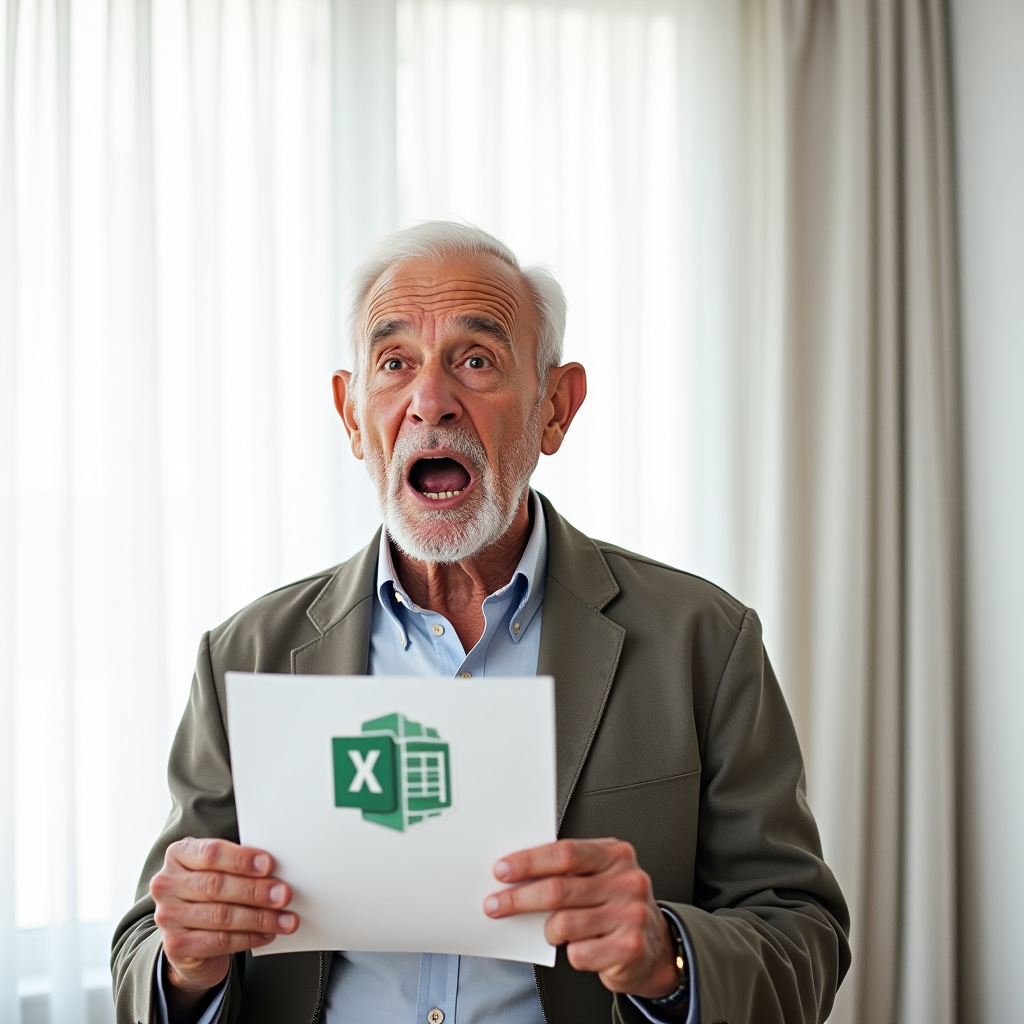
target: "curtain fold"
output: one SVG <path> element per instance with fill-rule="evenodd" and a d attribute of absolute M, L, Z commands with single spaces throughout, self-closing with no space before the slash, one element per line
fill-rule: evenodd
<path fill-rule="evenodd" d="M 103 573 L 88 582 L 84 593 L 103 582 L 106 592 L 96 597 L 103 609 L 104 688 L 79 700 L 102 703 L 101 728 L 115 753 L 107 765 L 108 780 L 96 780 L 103 790 L 116 778 L 116 800 L 107 806 L 109 837 L 102 850 L 110 876 L 101 880 L 118 906 L 130 896 L 135 865 L 147 847 L 140 833 L 159 826 L 166 812 L 165 770 L 154 754 L 164 748 L 170 726 L 167 695 L 166 511 L 162 497 L 161 411 L 159 402 L 160 348 L 157 295 L 156 190 L 153 91 L 153 4 L 148 0 L 108 0 L 102 68 L 103 82 L 92 112 L 103 143 L 97 155 L 103 188 L 96 220 L 77 220 L 78 245 L 102 246 L 102 272 L 89 282 L 102 296 L 96 307 L 89 353 L 102 370 L 103 415 L 95 424 L 105 458 L 101 477 L 91 483 L 98 506 Z M 85 182 L 79 179 L 79 200 L 86 201 Z M 95 886 L 101 878 L 83 877 L 83 885 Z M 132 815 L 117 813 L 120 807 L 136 808 Z M 61 960 L 51 958 L 51 971 L 61 968 Z M 85 834 L 95 835 L 95 823 L 88 823 Z"/>
<path fill-rule="evenodd" d="M 396 86 L 398 61 L 396 11 L 394 0 L 369 4 L 359 0 L 332 0 L 330 19 L 332 63 L 332 115 L 330 136 L 332 175 L 334 281 L 327 282 L 323 298 L 332 314 L 328 327 L 332 349 L 338 356 L 337 366 L 349 365 L 342 284 L 349 272 L 377 238 L 397 227 L 397 131 Z M 343 432 L 332 429 L 329 434 L 335 516 L 329 526 L 336 550 L 347 554 L 359 545 L 356 538 L 370 535 L 379 521 L 363 465 L 352 458 Z"/>
<path fill-rule="evenodd" d="M 0 106 L 0 285 L 0 1019 L 17 1020 L 18 1006 L 15 926 L 15 845 L 13 827 L 15 808 L 15 690 L 14 681 L 15 542 L 14 517 L 15 472 L 14 457 L 16 374 L 15 338 L 17 281 L 16 277 L 14 161 L 15 95 L 14 85 L 19 6 L 17 0 L 10 0 L 4 9 L 0 53 L 0 81 L 3 91 Z"/>
<path fill-rule="evenodd" d="M 788 576 L 775 605 L 784 632 L 780 655 L 803 699 L 812 802 L 821 822 L 825 846 L 854 908 L 854 967 L 832 1019 L 940 1023 L 957 1019 L 956 840 L 957 720 L 961 680 L 959 423 L 948 60 L 944 4 L 927 0 L 901 2 L 833 6 L 799 1 L 786 5 L 787 140 L 786 357 L 786 423 L 781 442 L 790 462 L 781 493 L 788 536 L 780 538 Z"/>

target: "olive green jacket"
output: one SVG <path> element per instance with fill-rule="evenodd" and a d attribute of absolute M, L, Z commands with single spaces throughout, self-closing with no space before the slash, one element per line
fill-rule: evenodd
<path fill-rule="evenodd" d="M 671 906 L 690 933 L 704 1024 L 792 1024 L 825 1020 L 849 963 L 848 910 L 836 881 L 822 859 L 817 829 L 805 799 L 803 762 L 791 718 L 765 653 L 757 615 L 706 581 L 584 536 L 559 516 L 545 499 L 549 548 L 538 671 L 556 678 L 558 833 L 564 837 L 616 837 L 631 842 L 659 900 Z M 118 1024 L 156 1023 L 154 968 L 160 946 L 148 885 L 170 843 L 187 836 L 215 836 L 238 841 L 226 720 L 226 671 L 359 675 L 366 672 L 378 540 L 347 562 L 261 598 L 203 637 L 188 705 L 174 742 L 169 765 L 172 812 L 143 869 L 137 902 L 115 931 L 112 964 Z M 320 1013 L 331 952 L 236 957 L 221 1021 L 251 1024 L 311 1024 Z M 634 1004 L 607 992 L 594 974 L 572 970 L 560 948 L 555 968 L 537 968 L 538 987 L 549 1024 L 642 1020 Z"/>

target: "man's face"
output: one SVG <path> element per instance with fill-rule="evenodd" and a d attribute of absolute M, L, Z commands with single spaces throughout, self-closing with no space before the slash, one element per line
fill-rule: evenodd
<path fill-rule="evenodd" d="M 391 538 L 410 556 L 432 562 L 457 562 L 496 542 L 510 527 L 540 453 L 540 384 L 536 369 L 537 310 L 519 275 L 498 258 L 485 254 L 473 258 L 439 262 L 426 259 L 407 260 L 392 267 L 371 287 L 363 309 L 363 352 L 355 386 L 358 433 L 352 440 L 356 454 L 366 458 Z"/>

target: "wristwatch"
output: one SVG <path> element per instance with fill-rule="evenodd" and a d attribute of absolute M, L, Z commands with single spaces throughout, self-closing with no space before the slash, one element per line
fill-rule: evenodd
<path fill-rule="evenodd" d="M 647 1000 L 652 1006 L 664 1008 L 672 1008 L 680 1006 L 689 999 L 689 980 L 684 942 L 678 926 L 673 916 L 663 908 L 659 908 L 665 917 L 674 943 L 676 958 L 676 966 L 680 973 L 680 981 L 678 987 L 671 993 L 665 996 L 657 998 L 651 998 Z"/>

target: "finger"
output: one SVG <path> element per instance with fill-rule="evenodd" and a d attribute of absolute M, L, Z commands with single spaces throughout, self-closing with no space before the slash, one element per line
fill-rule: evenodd
<path fill-rule="evenodd" d="M 619 979 L 621 983 L 628 984 L 629 979 L 644 973 L 645 961 L 644 956 L 645 952 L 643 940 L 637 933 L 617 930 L 603 936 L 571 942 L 566 946 L 566 956 L 571 966 L 576 970 L 608 973 Z M 626 989 L 612 989 L 622 991 Z"/>
<path fill-rule="evenodd" d="M 553 875 L 572 874 L 593 874 L 624 862 L 635 860 L 633 848 L 627 843 L 612 839 L 587 839 L 583 840 L 563 840 L 510 854 L 494 864 L 494 876 L 503 882 L 514 882 Z"/>
<path fill-rule="evenodd" d="M 232 954 L 267 945 L 277 937 L 276 934 L 221 931 L 217 932 L 204 930 L 183 930 L 163 934 L 163 948 L 168 960 L 177 967 L 178 962 L 190 960 L 203 960 L 227 954 Z M 189 974 L 188 969 L 184 968 L 182 973 Z"/>
<path fill-rule="evenodd" d="M 523 913 L 548 912 L 571 907 L 595 907 L 604 903 L 611 897 L 607 887 L 594 876 L 577 876 L 555 875 L 533 882 L 526 882 L 490 895 L 484 902 L 484 910 L 491 918 L 500 918 Z"/>
<path fill-rule="evenodd" d="M 273 859 L 266 851 L 240 845 L 223 839 L 211 838 L 196 839 L 190 837 L 174 843 L 168 848 L 167 857 L 188 870 L 218 871 L 249 877 L 263 877 L 269 875 L 273 867 Z"/>
<path fill-rule="evenodd" d="M 596 907 L 558 910 L 550 915 L 545 923 L 545 936 L 550 944 L 555 946 L 609 936 L 618 933 L 633 932 L 643 940 L 651 924 L 646 908 L 637 904 L 622 905 L 603 904 Z"/>
<path fill-rule="evenodd" d="M 192 930 L 248 932 L 267 934 L 289 934 L 298 927 L 298 917 L 294 912 L 262 909 L 224 903 L 192 902 L 173 900 L 159 907 L 155 917 L 157 925 L 165 929 L 174 928 Z"/>
<path fill-rule="evenodd" d="M 286 883 L 274 878 L 254 878 L 217 871 L 188 871 L 175 877 L 173 885 L 173 896 L 189 901 L 239 904 L 258 907 L 285 907 L 292 899 L 292 890 Z"/>

